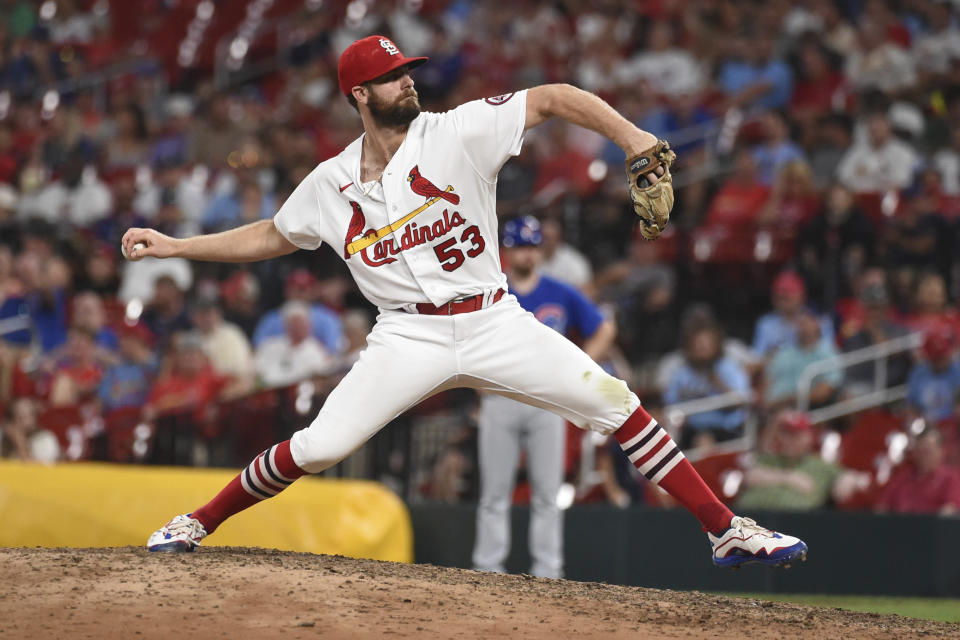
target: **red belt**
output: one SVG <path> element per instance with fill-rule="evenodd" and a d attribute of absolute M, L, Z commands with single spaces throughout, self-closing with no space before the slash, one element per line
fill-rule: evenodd
<path fill-rule="evenodd" d="M 483 308 L 483 304 L 484 294 L 477 294 L 477 295 L 458 300 L 452 300 L 439 306 L 427 303 L 420 303 L 416 304 L 416 309 L 419 314 L 430 315 L 453 315 L 463 313 L 467 313 L 479 310 Z M 504 289 L 500 289 L 493 295 L 490 303 L 491 305 L 501 299 L 505 293 Z"/>

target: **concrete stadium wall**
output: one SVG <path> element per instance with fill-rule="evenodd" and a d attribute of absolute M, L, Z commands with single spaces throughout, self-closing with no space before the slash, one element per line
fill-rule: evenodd
<path fill-rule="evenodd" d="M 843 512 L 775 513 L 750 513 L 762 525 L 802 537 L 810 546 L 809 560 L 786 571 L 751 565 L 736 571 L 718 569 L 711 564 L 709 542 L 692 516 L 681 510 L 655 510 L 638 507 L 621 510 L 606 506 L 580 506 L 565 513 L 565 544 L 566 578 L 658 588 L 692 590 L 960 597 L 960 519 L 925 516 L 901 516 Z M 409 505 L 414 529 L 414 561 L 469 569 L 474 535 L 475 507 L 421 504 Z M 530 570 L 526 545 L 528 509 L 515 507 L 512 521 L 513 543 L 507 569 L 516 573 Z"/>

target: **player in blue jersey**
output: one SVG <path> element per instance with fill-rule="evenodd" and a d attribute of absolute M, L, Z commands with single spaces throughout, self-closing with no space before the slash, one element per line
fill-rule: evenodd
<path fill-rule="evenodd" d="M 529 546 L 532 563 L 530 573 L 535 576 L 557 578 L 563 576 L 562 515 L 557 504 L 557 495 L 563 479 L 565 424 L 563 418 L 545 410 L 495 394 L 482 394 L 479 420 L 479 461 L 481 486 L 473 564 L 479 570 L 503 572 L 510 545 L 510 505 L 521 451 L 525 451 L 527 472 L 532 491 Z M 502 243 L 506 253 L 509 289 L 522 307 L 544 324 L 566 336 L 574 333 L 583 339 L 582 349 L 596 361 L 603 357 L 611 345 L 616 333 L 615 325 L 575 288 L 537 272 L 544 255 L 540 247 L 542 239 L 539 221 L 530 215 L 504 224 Z"/>

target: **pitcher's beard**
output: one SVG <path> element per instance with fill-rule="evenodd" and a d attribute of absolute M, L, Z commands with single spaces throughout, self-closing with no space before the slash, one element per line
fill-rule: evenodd
<path fill-rule="evenodd" d="M 367 104 L 373 119 L 380 126 L 386 128 L 398 128 L 407 126 L 420 114 L 421 110 L 417 94 L 414 92 L 398 98 L 395 102 L 388 104 L 381 101 L 375 94 L 371 94 L 371 99 Z"/>

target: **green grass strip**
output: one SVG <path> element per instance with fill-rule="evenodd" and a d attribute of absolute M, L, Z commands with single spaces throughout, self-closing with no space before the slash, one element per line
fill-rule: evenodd
<path fill-rule="evenodd" d="M 901 616 L 945 622 L 960 622 L 960 599 L 845 595 L 803 594 L 730 593 L 716 591 L 716 595 L 755 599 L 832 608 L 840 608 L 853 611 L 886 614 L 896 614 Z"/>

